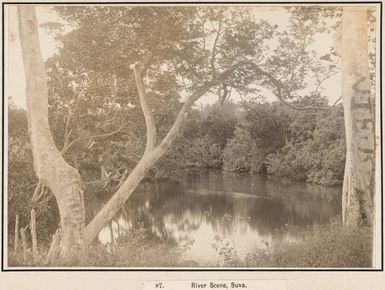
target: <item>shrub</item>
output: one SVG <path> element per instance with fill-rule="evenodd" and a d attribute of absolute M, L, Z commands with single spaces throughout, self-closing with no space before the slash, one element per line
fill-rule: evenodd
<path fill-rule="evenodd" d="M 31 208 L 34 208 L 36 212 L 38 235 L 39 241 L 49 239 L 57 224 L 57 207 L 55 201 L 49 196 L 38 203 L 34 204 L 30 201 L 38 181 L 35 175 L 31 147 L 29 142 L 27 124 L 27 116 L 25 110 L 16 108 L 11 103 L 8 110 L 8 123 L 9 127 L 8 138 L 8 217 L 8 236 L 11 237 L 14 235 L 15 223 L 15 218 L 18 213 L 19 217 L 19 229 L 29 224 Z M 12 247 L 13 239 L 9 238 L 9 246 Z"/>
<path fill-rule="evenodd" d="M 252 149 L 255 145 L 249 133 L 243 128 L 238 126 L 235 130 L 233 138 L 229 140 L 223 154 L 224 158 L 223 163 L 223 170 L 233 172 L 235 171 L 240 172 L 246 172 L 250 171 L 251 167 Z"/>

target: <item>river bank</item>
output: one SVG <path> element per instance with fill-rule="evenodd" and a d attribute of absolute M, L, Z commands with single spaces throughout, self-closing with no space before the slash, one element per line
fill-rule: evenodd
<path fill-rule="evenodd" d="M 113 251 L 100 243 L 94 244 L 86 255 L 73 266 L 90 267 L 199 267 L 244 267 L 267 268 L 288 268 L 292 267 L 311 268 L 370 268 L 372 257 L 372 230 L 367 227 L 360 228 L 344 227 L 337 220 L 320 227 L 309 227 L 305 229 L 288 229 L 288 231 L 297 231 L 297 235 L 302 237 L 299 241 L 288 241 L 282 244 L 276 244 L 268 245 L 264 250 L 258 249 L 249 252 L 243 259 L 237 256 L 236 244 L 224 244 L 218 241 L 215 246 L 224 258 L 222 262 L 214 261 L 200 262 L 186 258 L 186 253 L 191 250 L 189 244 L 172 246 L 166 243 L 160 243 L 150 239 L 142 228 L 134 230 L 128 235 L 117 240 Z M 15 256 L 10 251 L 9 266 L 47 266 L 44 261 L 44 254 L 48 251 L 48 247 L 39 249 L 40 253 L 39 260 L 34 263 L 30 252 L 24 264 L 22 255 Z M 64 266 L 62 265 L 49 265 L 53 266 Z"/>

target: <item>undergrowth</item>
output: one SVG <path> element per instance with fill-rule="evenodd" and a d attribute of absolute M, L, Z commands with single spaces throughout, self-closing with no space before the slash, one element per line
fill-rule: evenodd
<path fill-rule="evenodd" d="M 213 247 L 217 249 L 218 254 L 223 258 L 225 264 L 200 264 L 196 261 L 183 261 L 184 252 L 189 251 L 189 245 L 178 246 L 162 241 L 150 239 L 142 228 L 137 229 L 124 236 L 119 237 L 112 246 L 95 243 L 90 247 L 87 255 L 76 265 L 70 266 L 91 267 L 205 267 L 263 267 L 282 268 L 293 267 L 316 268 L 320 267 L 331 268 L 355 268 L 372 267 L 372 229 L 368 227 L 351 227 L 343 226 L 338 222 L 332 222 L 328 225 L 308 227 L 304 229 L 288 227 L 286 231 L 297 238 L 287 241 L 274 243 L 263 249 L 258 248 L 247 254 L 244 259 L 239 258 L 235 243 L 224 243 L 222 239 L 217 239 Z M 9 251 L 9 266 L 47 266 L 44 262 L 44 256 L 48 250 L 48 246 L 39 248 L 39 260 L 34 263 L 30 251 L 27 252 L 27 259 L 25 263 L 22 252 L 15 256 L 13 252 Z"/>

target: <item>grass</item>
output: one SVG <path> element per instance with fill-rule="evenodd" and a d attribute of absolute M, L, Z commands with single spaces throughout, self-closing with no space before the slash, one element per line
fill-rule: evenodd
<path fill-rule="evenodd" d="M 77 261 L 76 264 L 70 264 L 74 267 L 170 267 L 179 265 L 179 257 L 181 256 L 183 249 L 168 244 L 168 243 L 157 240 L 150 240 L 146 234 L 144 228 L 137 228 L 127 235 L 118 238 L 111 250 L 109 245 L 103 245 L 97 242 L 93 243 L 89 249 L 87 255 L 83 255 L 81 260 Z M 33 262 L 32 252 L 28 248 L 26 263 L 21 250 L 15 256 L 13 250 L 9 251 L 9 258 L 8 263 L 10 267 L 20 266 L 25 267 L 33 267 L 35 266 L 46 267 L 45 261 L 45 257 L 48 252 L 49 244 L 39 247 L 39 256 L 38 261 Z M 51 265 L 49 266 L 66 266 L 68 265 Z"/>
<path fill-rule="evenodd" d="M 334 222 L 328 225 L 310 228 L 298 231 L 299 236 L 301 237 L 299 241 L 293 242 L 289 242 L 273 245 L 272 248 L 266 251 L 256 251 L 250 255 L 242 262 L 240 266 L 249 267 L 303 267 L 348 268 L 364 268 L 372 266 L 372 229 L 368 227 L 354 228 L 356 227 L 344 227 L 338 223 Z"/>
<path fill-rule="evenodd" d="M 274 244 L 265 250 L 255 250 L 247 255 L 245 259 L 241 260 L 236 256 L 236 251 L 230 248 L 222 249 L 225 265 L 200 265 L 195 261 L 189 261 L 183 260 L 183 253 L 190 249 L 171 245 L 158 240 L 150 240 L 143 229 L 139 228 L 126 236 L 121 236 L 116 242 L 111 252 L 105 245 L 94 243 L 90 249 L 88 255 L 75 266 L 102 267 L 202 267 L 206 266 L 217 267 L 278 267 L 282 268 L 293 267 L 316 268 L 320 267 L 333 268 L 356 268 L 371 267 L 372 261 L 372 229 L 368 227 L 344 227 L 339 223 L 333 222 L 325 226 L 310 227 L 305 229 L 293 228 L 287 229 L 300 238 L 295 241 Z M 40 257 L 36 263 L 32 263 L 32 254 L 28 252 L 27 262 L 24 263 L 22 254 L 15 256 L 9 252 L 9 266 L 44 266 L 44 255 L 48 250 L 48 245 L 39 249 Z"/>

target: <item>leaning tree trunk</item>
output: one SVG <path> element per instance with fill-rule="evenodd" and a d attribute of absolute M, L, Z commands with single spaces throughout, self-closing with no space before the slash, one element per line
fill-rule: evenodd
<path fill-rule="evenodd" d="M 347 152 L 346 157 L 345 175 L 344 179 L 342 199 L 343 221 L 344 225 L 352 225 L 356 226 L 364 224 L 372 224 L 373 219 L 374 179 L 375 160 L 374 151 L 374 113 L 372 107 L 372 102 L 370 92 L 369 69 L 368 43 L 367 20 L 367 10 L 361 7 L 349 7 L 344 9 L 343 13 L 341 50 L 342 64 L 342 91 L 344 108 Z"/>
<path fill-rule="evenodd" d="M 56 147 L 52 138 L 48 121 L 48 94 L 45 69 L 44 63 L 41 55 L 37 22 L 34 6 L 18 6 L 19 33 L 26 79 L 26 90 L 29 134 L 33 153 L 34 165 L 37 177 L 46 183 L 52 191 L 57 201 L 60 213 L 62 233 L 61 239 L 60 256 L 62 262 L 68 262 L 73 260 L 77 255 L 83 244 L 85 225 L 85 215 L 82 186 L 81 178 L 77 170 L 69 165 L 63 158 Z"/>
<path fill-rule="evenodd" d="M 177 135 L 179 130 L 183 123 L 187 115 L 188 111 L 196 99 L 197 99 L 207 92 L 211 86 L 207 86 L 198 91 L 187 101 L 181 109 L 173 125 L 167 134 L 158 146 L 153 149 L 146 150 L 142 158 L 117 191 L 87 226 L 86 228 L 84 241 L 86 246 L 94 240 L 97 235 L 108 223 L 116 214 L 140 183 L 150 168 L 164 155 L 171 145 L 173 140 Z"/>

